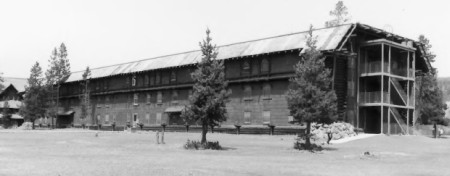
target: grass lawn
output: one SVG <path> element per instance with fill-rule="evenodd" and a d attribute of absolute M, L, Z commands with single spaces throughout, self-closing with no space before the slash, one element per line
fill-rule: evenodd
<path fill-rule="evenodd" d="M 320 153 L 312 153 L 292 149 L 294 136 L 240 135 L 209 133 L 207 137 L 210 141 L 219 140 L 221 145 L 228 149 L 221 151 L 192 151 L 184 150 L 182 146 L 188 138 L 197 140 L 201 138 L 199 133 L 166 133 L 165 138 L 166 144 L 162 145 L 155 144 L 155 133 L 151 132 L 140 133 L 110 132 L 100 132 L 99 137 L 95 137 L 95 131 L 81 131 L 57 130 L 53 131 L 18 131 L 14 132 L 0 131 L 0 175 L 102 175 L 240 175 L 388 175 L 450 175 L 450 139 L 434 139 L 422 136 L 379 136 L 326 146 L 326 150 Z M 366 157 L 362 155 L 366 151 L 373 153 L 374 157 Z"/>

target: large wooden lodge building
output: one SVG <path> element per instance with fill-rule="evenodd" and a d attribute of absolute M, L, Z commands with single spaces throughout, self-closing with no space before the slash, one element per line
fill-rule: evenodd
<path fill-rule="evenodd" d="M 333 88 L 337 92 L 339 118 L 369 133 L 406 133 L 412 123 L 415 106 L 415 76 L 419 71 L 426 72 L 431 68 L 420 43 L 364 24 L 356 23 L 314 30 L 313 35 L 317 37 L 317 45 L 326 57 L 326 66 L 332 70 Z M 80 102 L 79 97 L 82 90 L 81 84 L 83 71 L 72 73 L 60 89 L 60 110 L 57 121 L 59 125 L 102 124 L 103 127 L 108 127 L 114 122 L 118 128 L 130 124 L 142 123 L 148 127 L 160 127 L 162 123 L 171 126 L 182 126 L 186 123 L 180 118 L 180 114 L 192 91 L 193 82 L 189 74 L 196 68 L 195 64 L 202 58 L 200 50 L 181 53 L 92 69 L 89 86 L 91 94 L 89 116 L 84 122 L 80 117 Z M 226 77 L 229 82 L 230 100 L 227 104 L 228 120 L 220 126 L 224 128 L 238 125 L 251 127 L 273 125 L 277 128 L 290 127 L 293 120 L 289 113 L 285 96 L 289 83 L 289 78 L 293 76 L 294 71 L 293 66 L 298 62 L 305 47 L 306 32 L 295 33 L 226 45 L 218 47 L 218 59 L 225 61 Z"/>

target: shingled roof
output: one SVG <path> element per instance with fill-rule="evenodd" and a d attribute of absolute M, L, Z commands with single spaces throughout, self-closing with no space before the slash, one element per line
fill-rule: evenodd
<path fill-rule="evenodd" d="M 18 78 L 4 77 L 4 82 L 2 83 L 4 86 L 6 88 L 10 86 L 12 86 L 19 92 L 23 92 L 25 91 L 25 87 L 28 85 L 27 80 L 26 78 Z"/>
<path fill-rule="evenodd" d="M 249 41 L 243 42 L 220 46 L 218 46 L 218 54 L 217 59 L 221 60 L 266 54 L 279 52 L 283 51 L 298 50 L 305 48 L 306 44 L 306 35 L 308 31 L 300 32 L 272 37 Z M 201 59 L 201 51 L 199 50 L 152 58 L 126 63 L 91 69 L 91 79 L 138 72 L 152 70 L 175 67 L 184 66 L 198 63 Z M 353 24 L 346 24 L 334 27 L 318 29 L 314 30 L 313 35 L 317 37 L 317 45 L 319 49 L 324 51 L 337 49 L 337 48 L 346 35 L 352 28 Z M 72 82 L 82 80 L 82 75 L 84 71 L 72 72 L 66 82 Z"/>

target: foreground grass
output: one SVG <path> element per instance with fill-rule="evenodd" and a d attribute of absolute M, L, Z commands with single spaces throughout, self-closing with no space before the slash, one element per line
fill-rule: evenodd
<path fill-rule="evenodd" d="M 166 145 L 155 145 L 155 133 L 121 133 L 100 132 L 99 137 L 95 137 L 95 132 L 71 132 L 63 131 L 41 132 L 0 132 L 0 175 L 127 175 L 445 175 L 450 173 L 450 168 L 446 166 L 450 161 L 450 139 L 434 139 L 422 136 L 380 136 L 343 143 L 326 146 L 324 151 L 320 153 L 311 153 L 292 149 L 294 136 L 264 136 L 252 135 L 208 134 L 208 140 L 219 140 L 221 145 L 227 150 L 219 151 L 200 151 L 184 150 L 182 146 L 188 138 L 197 140 L 201 138 L 199 133 L 166 133 L 165 138 Z M 362 154 L 368 150 L 373 156 L 367 157 Z"/>

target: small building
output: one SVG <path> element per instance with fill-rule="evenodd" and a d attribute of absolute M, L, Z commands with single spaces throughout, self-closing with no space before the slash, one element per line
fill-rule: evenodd
<path fill-rule="evenodd" d="M 430 71 L 430 65 L 424 54 L 421 44 L 413 40 L 364 24 L 357 23 L 313 30 L 313 35 L 317 37 L 317 45 L 326 58 L 326 67 L 332 70 L 333 86 L 338 98 L 339 120 L 351 123 L 369 133 L 407 133 L 412 123 L 415 106 L 415 76 L 418 71 L 426 72 Z M 118 126 L 124 126 L 128 123 L 134 124 L 140 122 L 147 126 L 159 126 L 163 124 L 170 126 L 180 126 L 186 123 L 180 117 L 181 110 L 188 102 L 188 98 L 192 92 L 193 82 L 189 74 L 196 68 L 195 64 L 200 61 L 202 56 L 200 51 L 192 51 L 92 69 L 89 88 L 91 93 L 89 116 L 87 121 L 81 121 L 79 96 L 82 91 L 81 83 L 83 71 L 73 72 L 60 89 L 60 103 L 68 122 L 77 125 L 84 123 L 108 126 L 114 122 Z M 294 74 L 293 66 L 299 61 L 304 50 L 307 31 L 289 34 L 226 45 L 218 47 L 218 59 L 224 61 L 226 78 L 229 82 L 230 100 L 227 104 L 228 120 L 220 126 L 261 126 L 272 125 L 280 128 L 292 126 L 293 119 L 289 113 L 285 94 L 288 89 L 289 80 Z"/>
<path fill-rule="evenodd" d="M 22 102 L 25 91 L 25 87 L 27 84 L 27 79 L 21 78 L 12 78 L 6 77 L 2 83 L 5 88 L 0 92 L 0 124 L 8 126 L 20 126 L 24 122 L 24 118 L 18 113 L 21 106 L 22 106 Z M 2 124 L 3 122 L 8 124 Z"/>

